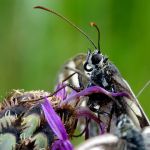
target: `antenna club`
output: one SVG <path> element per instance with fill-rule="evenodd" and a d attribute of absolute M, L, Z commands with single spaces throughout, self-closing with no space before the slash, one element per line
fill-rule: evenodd
<path fill-rule="evenodd" d="M 92 22 L 90 23 L 91 27 L 95 27 L 98 33 L 98 48 L 100 54 L 100 31 L 97 25 L 95 24 L 97 23 Z"/>
<path fill-rule="evenodd" d="M 90 22 L 90 26 L 93 26 L 91 27 L 96 26 L 96 23 L 94 22 Z"/>
<path fill-rule="evenodd" d="M 49 9 L 42 6 L 36 6 L 32 8 L 39 9 L 40 9 L 48 11 L 52 11 L 50 10 Z"/>
<path fill-rule="evenodd" d="M 34 6 L 33 8 L 37 9 L 35 8 L 41 8 L 43 6 Z"/>

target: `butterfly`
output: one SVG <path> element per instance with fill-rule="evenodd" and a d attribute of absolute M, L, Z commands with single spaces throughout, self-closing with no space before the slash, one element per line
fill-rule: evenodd
<path fill-rule="evenodd" d="M 106 62 L 106 57 L 101 54 L 97 49 L 93 53 L 89 51 L 87 55 L 83 54 L 80 54 L 71 59 L 67 62 L 65 64 L 58 75 L 58 82 L 62 81 L 66 78 L 74 73 L 77 73 L 66 81 L 65 79 L 65 83 L 68 83 L 74 86 L 85 89 L 85 88 L 90 87 L 97 85 L 101 87 L 110 92 L 115 92 L 113 93 L 121 92 L 125 92 L 130 96 L 128 97 L 117 97 L 113 100 L 106 95 L 100 94 L 93 94 L 89 95 L 86 102 L 86 106 L 90 108 L 93 112 L 97 113 L 100 117 L 103 122 L 108 125 L 107 133 L 108 132 L 113 132 L 114 130 L 114 122 L 120 114 L 124 113 L 128 114 L 138 128 L 143 128 L 146 126 L 150 125 L 149 121 L 140 104 L 126 80 L 123 78 L 117 68 L 108 60 Z M 118 106 L 114 101 L 117 101 L 121 107 L 118 107 Z M 97 64 L 93 63 L 97 61 L 98 62 Z M 86 69 L 89 67 L 91 69 Z"/>
<path fill-rule="evenodd" d="M 95 27 L 98 33 L 98 46 L 96 46 L 92 40 L 79 28 L 63 16 L 52 10 L 41 6 L 37 6 L 34 8 L 42 9 L 52 13 L 59 17 L 71 25 L 83 34 L 91 43 L 94 47 L 93 53 L 90 49 L 87 54 L 80 54 L 71 59 L 65 63 L 62 69 L 58 75 L 58 79 L 57 82 L 62 82 L 66 83 L 73 88 L 79 91 L 85 90 L 91 87 L 97 86 L 111 93 L 126 93 L 127 96 L 121 96 L 111 97 L 107 94 L 101 93 L 91 93 L 84 95 L 88 98 L 85 103 L 85 107 L 88 107 L 92 111 L 97 114 L 97 115 L 104 123 L 106 127 L 106 132 L 115 132 L 115 122 L 118 117 L 123 113 L 127 114 L 133 121 L 137 128 L 143 128 L 146 126 L 150 125 L 150 123 L 147 117 L 132 90 L 127 82 L 121 75 L 117 68 L 106 56 L 102 54 L 100 46 L 100 32 L 98 27 L 95 23 L 91 23 L 91 26 Z"/>

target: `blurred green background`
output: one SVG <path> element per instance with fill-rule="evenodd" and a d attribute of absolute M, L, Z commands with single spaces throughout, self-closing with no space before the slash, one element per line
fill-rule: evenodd
<path fill-rule="evenodd" d="M 56 76 L 61 65 L 68 59 L 78 53 L 82 52 L 86 53 L 88 48 L 93 48 L 91 44 L 77 31 L 61 20 L 49 13 L 41 10 L 33 9 L 34 6 L 41 5 L 56 10 L 71 20 L 81 28 L 97 43 L 97 35 L 94 29 L 89 26 L 89 22 L 94 21 L 100 27 L 101 33 L 101 45 L 103 54 L 107 54 L 112 61 L 116 64 L 123 76 L 129 83 L 136 95 L 139 91 L 150 78 L 150 0 L 128 0 L 124 1 L 116 0 L 96 0 L 92 1 L 82 0 L 22 0 L 1 0 L 0 3 L 0 95 L 3 96 L 12 89 L 37 90 L 35 89 L 52 90 L 55 83 Z M 150 86 L 140 95 L 139 99 L 146 112 L 150 117 Z"/>

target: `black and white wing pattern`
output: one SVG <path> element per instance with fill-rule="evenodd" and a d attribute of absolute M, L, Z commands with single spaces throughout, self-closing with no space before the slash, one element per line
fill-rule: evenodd
<path fill-rule="evenodd" d="M 83 87 L 83 88 L 87 87 L 88 82 L 87 78 L 84 77 L 87 76 L 86 71 L 85 73 L 84 68 L 83 66 L 86 59 L 86 54 L 79 54 L 77 55 L 71 59 L 66 62 L 62 67 L 58 74 L 57 81 L 57 83 L 61 83 L 64 79 L 66 84 L 67 83 L 68 83 L 75 87 Z M 69 78 L 68 77 L 77 71 L 79 71 L 79 72 L 78 72 Z M 79 73 L 80 71 L 82 73 L 82 75 Z"/>
<path fill-rule="evenodd" d="M 137 127 L 139 128 L 143 128 L 150 125 L 150 122 L 148 118 L 140 104 L 136 97 L 131 88 L 127 82 L 127 81 L 117 74 L 115 74 L 112 76 L 112 80 L 118 89 L 118 91 L 124 91 L 128 93 L 130 97 L 131 98 L 123 97 L 122 98 L 122 102 L 124 103 L 127 115 L 129 115 L 132 120 Z"/>

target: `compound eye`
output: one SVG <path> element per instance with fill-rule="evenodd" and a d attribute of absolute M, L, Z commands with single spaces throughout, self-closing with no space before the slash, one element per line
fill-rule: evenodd
<path fill-rule="evenodd" d="M 88 62 L 85 62 L 84 67 L 85 71 L 90 72 L 94 69 L 93 68 L 89 68 L 88 66 Z"/>
<path fill-rule="evenodd" d="M 91 60 L 93 65 L 95 65 L 99 63 L 101 61 L 102 57 L 100 54 L 93 54 Z"/>

